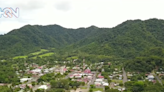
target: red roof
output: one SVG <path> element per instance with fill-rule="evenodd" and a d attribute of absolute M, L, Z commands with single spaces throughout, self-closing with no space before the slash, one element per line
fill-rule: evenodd
<path fill-rule="evenodd" d="M 104 76 L 98 76 L 98 78 L 104 78 Z"/>
<path fill-rule="evenodd" d="M 72 68 L 70 71 L 74 71 Z"/>
<path fill-rule="evenodd" d="M 86 73 L 91 73 L 90 69 L 87 69 L 83 72 Z"/>
<path fill-rule="evenodd" d="M 42 67 L 37 67 L 40 69 L 42 69 Z"/>
<path fill-rule="evenodd" d="M 65 68 L 62 70 L 67 71 L 67 69 Z"/>

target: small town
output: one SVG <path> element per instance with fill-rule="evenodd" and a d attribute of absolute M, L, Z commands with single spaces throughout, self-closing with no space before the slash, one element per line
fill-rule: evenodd
<path fill-rule="evenodd" d="M 164 74 L 164 73 L 160 67 L 159 71 L 150 73 L 142 74 L 135 72 L 129 72 L 125 71 L 122 65 L 123 64 L 118 61 L 112 62 L 102 62 L 91 64 L 86 63 L 85 59 L 83 59 L 82 63 L 76 62 L 78 60 L 76 59 L 69 61 L 63 61 L 59 63 L 59 61 L 55 61 L 54 65 L 50 65 L 53 67 L 48 67 L 47 64 L 39 66 L 38 64 L 34 63 L 30 64 L 26 63 L 23 64 L 26 68 L 25 70 L 21 70 L 15 71 L 15 72 L 20 80 L 19 84 L 13 86 L 11 87 L 19 92 L 40 92 L 44 91 L 45 92 L 51 88 L 58 88 L 56 87 L 63 88 L 59 86 L 63 86 L 66 92 L 105 92 L 105 90 L 110 89 L 116 90 L 119 92 L 124 92 L 126 89 L 126 85 L 125 87 L 126 82 L 135 81 L 142 82 L 146 81 L 154 83 L 159 82 L 162 86 L 162 82 L 161 78 Z M 68 79 L 71 83 L 70 82 L 67 87 L 65 84 L 61 84 L 62 82 L 67 81 Z M 8 84 L 2 84 L 1 82 L 1 86 L 6 85 Z"/>
<path fill-rule="evenodd" d="M 0 92 L 164 92 L 164 11 L 163 13 L 164 5 L 164 0 L 0 0 Z"/>

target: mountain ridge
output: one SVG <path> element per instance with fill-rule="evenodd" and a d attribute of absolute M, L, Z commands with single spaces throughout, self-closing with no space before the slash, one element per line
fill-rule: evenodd
<path fill-rule="evenodd" d="M 11 56 L 28 54 L 29 53 L 38 50 L 42 48 L 56 48 L 64 51 L 68 51 L 77 50 L 91 54 L 96 54 L 96 55 L 100 54 L 105 55 L 114 55 L 119 57 L 123 57 L 127 58 L 134 57 L 143 51 L 149 49 L 153 47 L 163 47 L 164 45 L 164 38 L 162 34 L 164 34 L 164 20 L 158 19 L 150 19 L 145 21 L 139 20 L 128 20 L 112 28 L 100 28 L 92 25 L 92 26 L 85 28 L 71 29 L 73 28 L 65 28 L 59 25 L 50 25 L 46 26 L 34 25 L 28 25 L 21 27 L 23 28 L 13 30 L 8 33 L 4 35 L 0 36 L 0 44 L 4 44 L 0 47 L 0 52 L 1 58 L 5 57 L 9 57 Z"/>

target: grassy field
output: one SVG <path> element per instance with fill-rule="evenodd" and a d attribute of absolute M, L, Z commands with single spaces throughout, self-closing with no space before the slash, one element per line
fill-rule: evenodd
<path fill-rule="evenodd" d="M 103 92 L 103 88 L 93 88 L 92 90 L 94 91 L 92 92 L 97 91 L 102 91 Z"/>
<path fill-rule="evenodd" d="M 124 83 L 123 82 L 122 80 L 112 80 L 112 82 L 120 83 Z"/>
<path fill-rule="evenodd" d="M 50 52 L 51 53 L 46 53 L 38 56 L 38 57 L 42 58 L 42 57 L 54 55 L 54 53 Z M 33 56 L 35 57 L 32 57 L 32 59 L 36 59 L 37 57 L 37 56 Z"/>
<path fill-rule="evenodd" d="M 37 55 L 47 51 L 49 51 L 45 49 L 41 49 L 41 50 L 30 54 L 35 55 Z"/>
<path fill-rule="evenodd" d="M 78 57 L 76 56 L 72 56 L 74 57 L 70 57 L 66 58 L 67 60 L 78 59 Z"/>
<path fill-rule="evenodd" d="M 51 53 L 46 53 L 38 56 L 41 57 L 42 59 L 42 57 L 54 55 L 54 53 L 50 52 Z"/>
<path fill-rule="evenodd" d="M 17 56 L 12 59 L 24 58 L 27 58 L 29 56 Z"/>
<path fill-rule="evenodd" d="M 80 87 L 80 89 L 87 89 L 87 87 Z"/>
<path fill-rule="evenodd" d="M 42 57 L 40 58 L 53 55 L 56 53 L 48 52 L 47 51 L 49 50 L 43 49 L 39 50 L 41 51 L 34 52 L 29 54 L 29 55 L 25 56 L 19 56 L 13 57 L 13 59 L 26 58 L 30 55 L 34 55 L 33 56 L 33 57 L 30 58 L 35 59 L 38 57 Z M 77 57 L 72 57 L 75 58 Z M 47 52 L 47 53 L 46 54 L 46 52 Z M 43 53 L 44 53 L 44 54 L 43 55 Z"/>

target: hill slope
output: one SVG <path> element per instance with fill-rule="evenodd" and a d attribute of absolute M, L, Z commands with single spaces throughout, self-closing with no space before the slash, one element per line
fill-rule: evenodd
<path fill-rule="evenodd" d="M 152 19 L 144 21 L 138 20 L 131 21 L 133 20 L 131 20 L 127 21 L 111 29 L 112 30 L 105 29 L 105 32 L 102 32 L 100 35 L 89 38 L 84 39 L 68 47 L 69 48 L 79 48 L 77 49 L 91 54 L 94 54 L 113 55 L 120 57 L 129 58 L 137 57 L 135 56 L 140 54 L 140 52 L 141 52 L 149 49 L 155 47 L 162 47 L 164 46 L 164 42 L 163 38 L 164 38 L 162 35 L 164 34 L 164 21 L 162 20 Z"/>
<path fill-rule="evenodd" d="M 87 28 L 71 29 L 64 28 L 58 25 L 41 26 L 37 25 L 34 26 L 28 25 L 16 30 L 14 30 L 5 35 L 1 36 L 0 37 L 0 44 L 4 44 L 0 47 L 0 55 L 4 57 L 5 56 L 10 56 L 21 55 L 29 53 L 33 51 L 35 51 L 41 48 L 51 48 L 51 47 L 60 49 L 64 51 L 81 50 L 79 51 L 85 52 L 91 54 L 100 55 L 98 54 L 105 55 L 113 55 L 119 57 L 128 58 L 132 58 L 138 56 L 141 52 L 149 49 L 155 47 L 164 47 L 164 36 L 163 38 L 164 30 L 164 20 L 155 19 L 151 19 L 149 20 L 144 21 L 138 20 L 130 20 L 126 21 L 119 25 L 113 28 L 100 28 L 93 26 Z"/>

